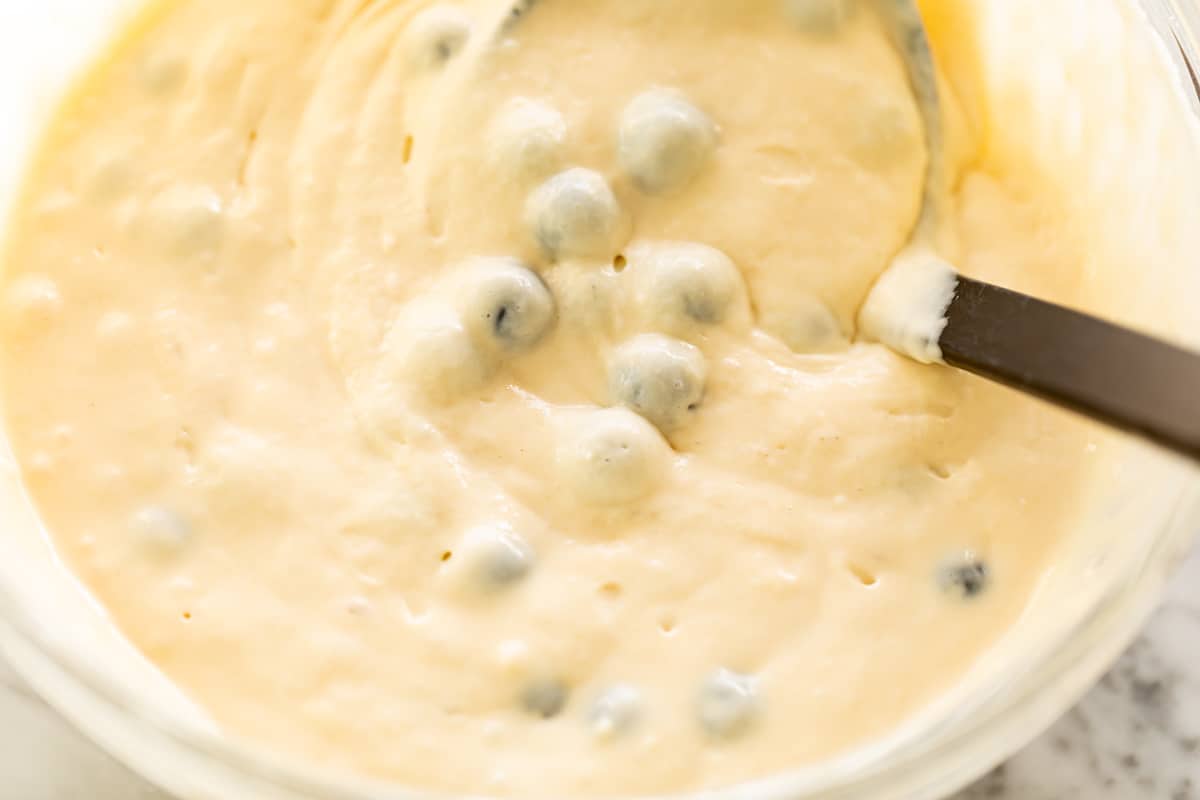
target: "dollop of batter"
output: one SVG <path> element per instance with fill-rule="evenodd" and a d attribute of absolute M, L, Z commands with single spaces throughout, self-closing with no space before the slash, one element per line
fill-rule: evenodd
<path fill-rule="evenodd" d="M 505 795 L 604 796 L 719 786 L 827 758 L 889 732 L 955 682 L 1017 620 L 1075 514 L 1086 434 L 1059 414 L 948 369 L 921 366 L 859 336 L 858 318 L 868 292 L 910 238 L 920 210 L 927 153 L 905 70 L 869 3 L 852 0 L 603 0 L 510 5 L 507 1 L 175 0 L 146 15 L 87 78 L 51 128 L 5 251 L 3 356 L 7 421 L 28 487 L 62 556 L 130 640 L 227 730 L 317 762 L 436 790 Z M 1052 214 L 1036 213 L 983 164 L 958 182 L 963 270 L 986 277 L 997 265 L 1060 298 L 1053 276 L 1084 255 L 1035 244 Z M 975 143 L 969 125 L 955 132 L 964 153 Z"/>

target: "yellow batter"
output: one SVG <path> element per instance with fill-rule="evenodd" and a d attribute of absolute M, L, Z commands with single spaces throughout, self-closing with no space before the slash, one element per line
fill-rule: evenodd
<path fill-rule="evenodd" d="M 1088 431 L 1051 410 L 948 369 L 919 365 L 858 337 L 856 315 L 870 287 L 909 238 L 919 211 L 926 160 L 919 117 L 900 62 L 875 15 L 852 0 L 541 1 L 512 23 L 507 0 L 176 0 L 149 13 L 78 89 L 51 130 L 11 230 L 4 275 L 3 353 L 7 422 L 29 489 L 63 558 L 133 643 L 229 731 L 324 764 L 445 791 L 587 796 L 718 786 L 822 759 L 887 733 L 954 683 L 1018 618 L 1073 521 L 1088 467 Z M 1084 256 L 1022 177 L 994 173 L 985 159 L 962 175 L 956 197 L 962 271 L 1061 300 L 1074 296 Z M 961 152 L 974 152 L 966 116 L 951 113 Z"/>

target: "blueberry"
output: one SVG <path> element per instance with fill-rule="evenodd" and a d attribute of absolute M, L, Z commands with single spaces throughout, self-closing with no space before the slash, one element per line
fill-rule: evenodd
<path fill-rule="evenodd" d="M 488 524 L 475 527 L 466 532 L 449 561 L 450 569 L 460 572 L 468 580 L 472 587 L 492 591 L 504 588 L 518 582 L 526 576 L 532 568 L 535 558 L 533 549 L 524 538 L 507 526 L 498 524 Z"/>
<path fill-rule="evenodd" d="M 627 342 L 617 349 L 610 363 L 610 392 L 614 401 L 624 405 L 644 417 L 664 432 L 670 432 L 683 425 L 702 400 L 707 374 L 707 367 L 702 353 L 690 344 L 658 334 L 645 334 Z"/>
<path fill-rule="evenodd" d="M 525 351 L 537 344 L 553 326 L 556 314 L 554 298 L 539 276 L 526 266 L 513 259 L 498 258 L 477 260 L 466 267 L 461 295 L 462 314 L 473 335 L 485 346 L 491 346 L 510 353 Z"/>
<path fill-rule="evenodd" d="M 139 540 L 149 549 L 162 554 L 174 554 L 189 543 L 193 535 L 193 528 L 189 521 L 176 511 L 160 506 L 148 506 L 136 512 L 132 519 L 132 526 Z"/>
<path fill-rule="evenodd" d="M 822 353 L 845 349 L 849 343 L 837 319 L 829 307 L 816 298 L 807 294 L 789 299 L 777 308 L 761 310 L 761 321 L 762 327 L 781 339 L 792 351 L 803 354 Z"/>
<path fill-rule="evenodd" d="M 422 11 L 413 18 L 405 32 L 404 37 L 410 61 L 415 67 L 426 69 L 439 66 L 450 60 L 462 50 L 470 37 L 472 26 L 472 19 L 461 9 L 444 5 L 437 5 Z"/>
<path fill-rule="evenodd" d="M 634 304 L 649 324 L 659 329 L 674 333 L 684 332 L 697 325 L 721 325 L 730 315 L 736 301 L 744 297 L 744 284 L 740 271 L 723 252 L 705 245 L 690 243 L 653 243 L 639 246 L 628 254 L 627 280 L 631 283 Z"/>
<path fill-rule="evenodd" d="M 529 14 L 540 0 L 516 0 L 510 7 L 506 18 L 502 24 L 502 30 L 506 31 Z"/>
<path fill-rule="evenodd" d="M 595 411 L 571 416 L 572 424 L 564 429 L 564 436 L 557 453 L 559 473 L 573 492 L 583 501 L 599 506 L 622 505 L 637 501 L 651 492 L 662 478 L 669 459 L 670 449 L 657 430 L 643 418 L 623 407 Z"/>
<path fill-rule="evenodd" d="M 556 679 L 541 679 L 529 683 L 522 691 L 519 698 L 521 707 L 531 715 L 544 719 L 549 719 L 559 715 L 566 706 L 569 696 L 568 686 L 563 681 Z"/>
<path fill-rule="evenodd" d="M 648 193 L 660 193 L 683 187 L 694 179 L 710 158 L 717 142 L 717 128 L 709 116 L 690 102 L 680 92 L 664 89 L 653 89 L 636 96 L 622 113 L 618 135 L 618 156 L 621 164 L 639 189 Z"/>
<path fill-rule="evenodd" d="M 759 714 L 759 700 L 755 678 L 722 667 L 712 674 L 702 687 L 698 697 L 697 707 L 700 723 L 710 736 L 720 739 L 736 738 L 746 733 Z"/>
<path fill-rule="evenodd" d="M 389 385 L 394 381 L 428 400 L 447 402 L 482 386 L 494 373 L 496 366 L 494 355 L 479 345 L 460 315 L 438 303 L 420 301 L 406 308 L 392 327 L 384 342 L 384 368 Z"/>
<path fill-rule="evenodd" d="M 542 178 L 558 169 L 562 159 L 567 137 L 567 124 L 561 113 L 544 103 L 523 98 L 516 98 L 508 103 L 497 115 L 490 125 L 488 139 L 489 155 L 493 165 L 501 173 L 517 179 Z"/>
<path fill-rule="evenodd" d="M 939 583 L 943 590 L 954 594 L 964 599 L 973 599 L 983 594 L 989 588 L 991 580 L 991 570 L 987 563 L 970 551 L 961 556 L 945 563 L 939 571 Z"/>
<path fill-rule="evenodd" d="M 555 175 L 530 194 L 525 207 L 526 220 L 543 251 L 552 258 L 591 257 L 610 257 L 615 249 L 622 226 L 621 211 L 616 198 L 604 177 L 593 171 L 581 168 L 573 168 Z"/>
<path fill-rule="evenodd" d="M 785 0 L 785 9 L 791 20 L 802 30 L 808 33 L 822 35 L 830 35 L 839 31 L 849 20 L 857 10 L 857 0 Z"/>
<path fill-rule="evenodd" d="M 636 688 L 627 684 L 616 684 L 606 690 L 596 699 L 588 713 L 589 727 L 598 738 L 607 739 L 628 733 L 638 724 L 643 712 L 643 700 L 641 692 Z"/>

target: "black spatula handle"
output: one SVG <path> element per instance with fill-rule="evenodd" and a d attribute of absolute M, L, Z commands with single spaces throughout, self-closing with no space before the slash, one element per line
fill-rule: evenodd
<path fill-rule="evenodd" d="M 989 284 L 959 276 L 956 294 L 947 312 L 948 323 L 939 340 L 945 362 L 1024 391 L 1116 427 L 1138 434 L 1200 461 L 1200 355 L 1078 312 Z"/>

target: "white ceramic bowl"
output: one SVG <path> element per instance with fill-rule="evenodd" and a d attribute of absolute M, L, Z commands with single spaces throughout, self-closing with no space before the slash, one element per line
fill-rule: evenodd
<path fill-rule="evenodd" d="M 1192 0 L 957 0 L 971 7 L 980 27 L 955 34 L 976 36 L 981 57 L 979 75 L 988 97 L 1003 99 L 1004 119 L 996 119 L 1000 104 L 973 109 L 993 129 L 989 147 L 1031 152 L 1073 214 L 1092 223 L 1084 232 L 1102 259 L 1088 268 L 1098 287 L 1112 275 L 1125 275 L 1120 307 L 1106 308 L 1098 290 L 1095 306 L 1119 318 L 1197 345 L 1200 337 L 1200 132 L 1197 91 L 1190 65 L 1200 63 L 1200 10 Z M 950 793 L 1012 754 L 1072 705 L 1129 642 L 1159 598 L 1170 571 L 1200 526 L 1200 472 L 1138 443 L 1127 442 L 1116 465 L 1102 476 L 1089 503 L 1094 513 L 1046 587 L 1039 591 L 1021 625 L 938 703 L 891 736 L 827 764 L 708 794 L 704 798 L 924 800 Z M 59 566 L 19 484 L 16 466 L 0 443 L 0 650 L 43 697 L 96 742 L 143 775 L 187 800 L 373 800 L 422 794 L 345 775 L 324 774 L 224 736 L 116 633 L 101 611 Z M 11 204 L 33 141 L 69 79 L 133 12 L 131 0 L 6 0 L 0 7 L 0 212 Z"/>

